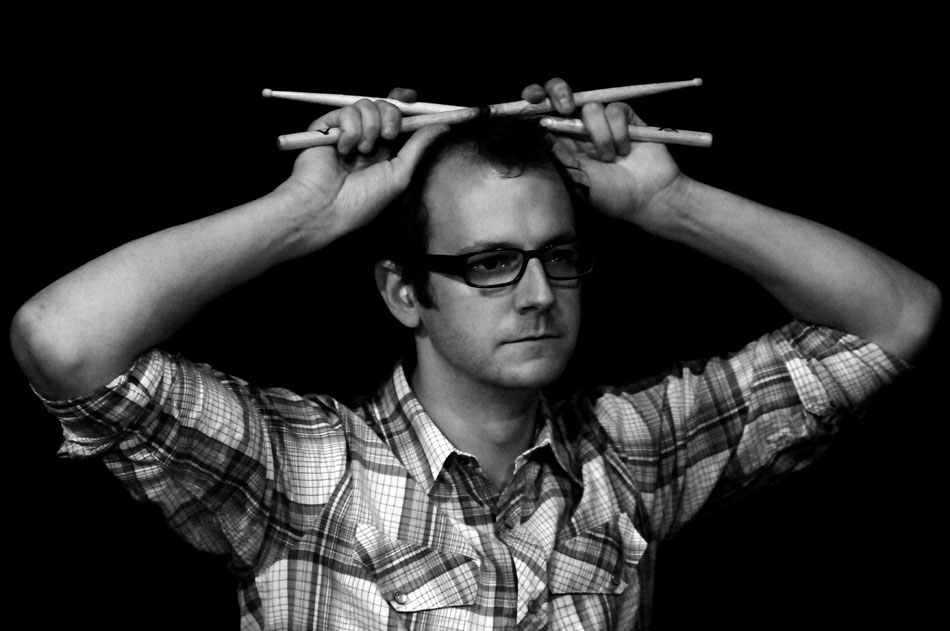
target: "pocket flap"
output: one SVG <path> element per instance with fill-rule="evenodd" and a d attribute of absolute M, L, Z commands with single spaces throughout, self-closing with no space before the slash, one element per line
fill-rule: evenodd
<path fill-rule="evenodd" d="M 548 565 L 549 589 L 552 594 L 590 593 L 605 594 L 615 594 L 623 592 L 628 584 L 629 574 L 640 560 L 646 548 L 646 542 L 637 531 L 626 514 L 620 513 L 608 522 L 557 544 Z"/>
<path fill-rule="evenodd" d="M 380 532 L 375 526 L 368 524 L 358 524 L 356 530 L 355 554 L 364 567 L 373 574 L 384 597 L 396 611 L 407 612 L 473 604 L 477 593 L 479 565 L 474 558 L 455 552 L 441 550 L 402 540 L 393 539 Z"/>

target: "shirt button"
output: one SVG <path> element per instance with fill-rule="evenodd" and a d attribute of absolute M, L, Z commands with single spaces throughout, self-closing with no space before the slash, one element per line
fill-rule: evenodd
<path fill-rule="evenodd" d="M 401 591 L 398 591 L 393 594 L 393 599 L 396 603 L 401 605 L 405 604 L 408 600 L 407 594 Z"/>
<path fill-rule="evenodd" d="M 621 578 L 619 574 L 616 574 L 611 577 L 610 581 L 612 585 L 616 586 L 620 585 L 621 581 Z"/>
<path fill-rule="evenodd" d="M 541 608 L 541 604 L 538 599 L 534 599 L 528 603 L 527 608 L 530 614 L 534 614 L 538 612 Z"/>

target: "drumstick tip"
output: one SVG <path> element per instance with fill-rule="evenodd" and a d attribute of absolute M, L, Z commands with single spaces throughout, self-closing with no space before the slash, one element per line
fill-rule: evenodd
<path fill-rule="evenodd" d="M 270 98 L 273 94 L 273 91 L 270 89 L 266 89 L 265 87 L 262 92 L 262 97 L 266 98 Z"/>
<path fill-rule="evenodd" d="M 692 82 L 694 86 L 701 86 L 703 83 L 702 79 L 700 78 L 694 78 Z"/>

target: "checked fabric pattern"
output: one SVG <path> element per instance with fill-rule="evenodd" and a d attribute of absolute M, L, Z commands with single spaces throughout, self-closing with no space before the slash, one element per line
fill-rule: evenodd
<path fill-rule="evenodd" d="M 455 449 L 431 421 L 411 391 L 401 366 L 376 395 L 348 408 L 329 397 L 258 388 L 212 369 L 154 349 L 142 355 L 128 372 L 90 395 L 70 401 L 44 401 L 64 426 L 63 456 L 101 458 L 137 499 L 158 503 L 172 528 L 197 548 L 229 555 L 238 580 L 243 629 L 628 629 L 649 627 L 656 542 L 672 535 L 709 500 L 804 466 L 838 430 L 843 417 L 858 414 L 872 395 L 907 367 L 875 346 L 841 332 L 794 322 L 728 357 L 681 365 L 664 374 L 620 388 L 598 389 L 556 404 L 541 402 L 534 445 L 517 459 L 514 479 L 499 493 L 470 456 Z"/>

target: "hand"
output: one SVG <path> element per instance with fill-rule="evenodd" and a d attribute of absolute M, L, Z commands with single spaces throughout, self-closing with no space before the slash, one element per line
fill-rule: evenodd
<path fill-rule="evenodd" d="M 339 127 L 340 135 L 335 146 L 316 147 L 304 150 L 296 159 L 291 177 L 284 183 L 304 200 L 315 240 L 335 239 L 366 224 L 400 193 L 404 190 L 425 147 L 448 126 L 442 125 L 427 126 L 416 131 L 394 155 L 391 143 L 399 134 L 402 115 L 394 105 L 386 102 L 363 99 L 356 104 L 332 111 L 314 121 L 307 129 L 316 130 Z M 411 103 L 417 97 L 414 90 L 394 88 L 387 97 Z"/>
<path fill-rule="evenodd" d="M 557 157 L 566 165 L 580 168 L 588 177 L 593 205 L 609 216 L 626 219 L 649 231 L 663 220 L 661 199 L 664 193 L 673 190 L 684 178 L 664 144 L 631 141 L 627 129 L 628 125 L 646 125 L 627 103 L 587 103 L 582 106 L 581 117 L 588 132 L 588 138 L 559 137 L 555 148 Z M 558 114 L 569 115 L 576 109 L 571 88 L 562 78 L 550 79 L 543 87 L 534 83 L 523 90 L 521 98 L 534 103 L 550 98 Z"/>

